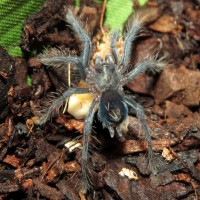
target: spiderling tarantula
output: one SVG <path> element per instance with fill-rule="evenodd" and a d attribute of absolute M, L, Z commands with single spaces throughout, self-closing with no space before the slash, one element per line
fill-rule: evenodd
<path fill-rule="evenodd" d="M 94 64 L 90 64 L 91 58 L 91 51 L 92 47 L 91 38 L 84 29 L 83 26 L 73 14 L 71 10 L 68 10 L 66 17 L 66 21 L 70 24 L 72 29 L 80 38 L 83 44 L 83 50 L 81 56 L 71 55 L 67 55 L 60 51 L 52 57 L 47 54 L 40 55 L 41 62 L 46 65 L 53 67 L 67 65 L 70 63 L 76 64 L 77 68 L 82 79 L 87 83 L 88 87 L 86 88 L 70 87 L 59 97 L 53 100 L 51 106 L 47 108 L 46 112 L 40 116 L 40 123 L 43 124 L 53 115 L 55 115 L 57 110 L 62 106 L 65 101 L 75 94 L 83 94 L 92 93 L 94 97 L 92 101 L 88 112 L 85 118 L 83 134 L 84 138 L 82 153 L 82 186 L 84 191 L 87 191 L 87 175 L 88 149 L 88 140 L 92 127 L 93 120 L 96 110 L 98 110 L 98 118 L 102 123 L 103 127 L 107 127 L 112 138 L 116 133 L 121 137 L 120 126 L 127 119 L 129 108 L 133 110 L 139 119 L 142 128 L 145 134 L 145 138 L 148 145 L 148 151 L 149 165 L 152 171 L 153 170 L 152 161 L 152 156 L 153 154 L 151 142 L 150 130 L 145 120 L 144 113 L 142 106 L 125 94 L 122 87 L 140 74 L 148 70 L 156 71 L 160 71 L 165 65 L 162 58 L 158 59 L 154 58 L 146 59 L 136 65 L 131 71 L 127 72 L 128 67 L 130 66 L 130 62 L 132 47 L 132 43 L 136 38 L 141 30 L 141 22 L 137 16 L 130 25 L 130 27 L 126 34 L 123 42 L 124 44 L 122 54 L 120 57 L 116 45 L 119 39 L 119 31 L 115 31 L 111 38 L 110 47 L 110 54 L 105 56 L 105 58 L 98 56 L 94 58 Z"/>

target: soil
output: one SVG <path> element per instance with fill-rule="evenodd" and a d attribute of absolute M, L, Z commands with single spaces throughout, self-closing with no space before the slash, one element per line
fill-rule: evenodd
<path fill-rule="evenodd" d="M 81 171 L 81 151 L 84 120 L 77 120 L 68 114 L 61 114 L 42 126 L 39 126 L 36 111 L 47 100 L 50 93 L 59 89 L 63 85 L 67 85 L 67 74 L 60 70 L 53 70 L 42 65 L 37 56 L 46 48 L 52 47 L 67 48 L 74 51 L 79 55 L 81 51 L 81 44 L 79 39 L 74 35 L 64 19 L 67 9 L 74 4 L 73 0 L 61 0 L 57 2 L 53 0 L 48 0 L 40 11 L 25 21 L 21 45 L 24 52 L 24 57 L 11 57 L 0 47 L 0 161 L 0 199 L 46 199 L 51 200 L 60 199 L 80 200 L 89 199 L 109 199 L 168 200 L 177 199 L 181 200 L 200 199 L 200 111 L 199 107 L 200 97 L 200 8 L 200 2 L 196 0 L 190 1 L 165 0 L 151 1 L 141 9 L 135 0 L 135 7 L 144 17 L 145 30 L 134 44 L 132 59 L 132 65 L 144 59 L 147 55 L 152 56 L 159 52 L 167 61 L 167 65 L 160 74 L 153 75 L 149 73 L 140 76 L 126 86 L 125 90 L 140 101 L 145 110 L 147 122 L 152 131 L 153 147 L 157 156 L 155 162 L 159 162 L 158 175 L 153 175 L 148 169 L 148 163 L 145 154 L 147 147 L 136 115 L 130 115 L 128 119 L 128 132 L 121 141 L 117 138 L 110 138 L 108 131 L 104 129 L 95 116 L 93 133 L 89 142 L 91 146 L 89 171 L 90 189 L 87 194 L 83 194 L 80 189 Z M 77 14 L 82 20 L 87 22 L 87 29 L 90 30 L 93 43 L 99 40 L 102 36 L 100 29 L 100 18 L 103 4 L 95 3 L 91 0 L 82 1 Z M 31 77 L 31 85 L 27 81 L 27 77 Z"/>

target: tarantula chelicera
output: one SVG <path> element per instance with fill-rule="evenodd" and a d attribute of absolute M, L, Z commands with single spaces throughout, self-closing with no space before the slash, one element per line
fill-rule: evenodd
<path fill-rule="evenodd" d="M 87 84 L 87 88 L 74 87 L 70 87 L 57 98 L 52 101 L 52 103 L 40 117 L 40 123 L 43 124 L 52 116 L 65 101 L 75 94 L 83 94 L 92 93 L 93 95 L 92 101 L 88 112 L 85 117 L 83 135 L 84 136 L 82 152 L 82 170 L 83 190 L 87 191 L 87 175 L 88 149 L 88 139 L 91 132 L 93 120 L 96 111 L 97 111 L 98 119 L 109 131 L 112 138 L 116 133 L 121 137 L 121 125 L 128 118 L 129 109 L 135 112 L 139 120 L 144 133 L 145 133 L 145 138 L 148 145 L 148 157 L 151 170 L 153 170 L 152 161 L 152 150 L 150 130 L 146 122 L 142 106 L 133 99 L 126 95 L 124 91 L 123 86 L 140 74 L 148 70 L 157 71 L 161 70 L 165 65 L 162 58 L 157 60 L 157 57 L 145 59 L 141 62 L 136 64 L 134 68 L 129 71 L 132 48 L 132 43 L 136 38 L 141 30 L 142 26 L 139 17 L 134 18 L 129 25 L 129 28 L 124 38 L 122 54 L 120 57 L 117 47 L 117 43 L 119 39 L 119 31 L 115 31 L 113 35 L 111 36 L 109 48 L 110 53 L 103 58 L 99 56 L 95 57 L 91 63 L 91 53 L 92 47 L 91 38 L 84 29 L 81 23 L 73 14 L 71 10 L 68 10 L 66 17 L 66 21 L 71 25 L 71 29 L 78 35 L 83 44 L 83 49 L 80 56 L 72 55 L 67 55 L 58 50 L 58 52 L 51 57 L 47 53 L 40 56 L 41 62 L 46 65 L 54 67 L 57 66 L 66 66 L 70 63 L 75 64 L 81 77 Z"/>

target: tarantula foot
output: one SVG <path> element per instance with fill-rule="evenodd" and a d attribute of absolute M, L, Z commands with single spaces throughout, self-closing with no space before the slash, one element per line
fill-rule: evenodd
<path fill-rule="evenodd" d="M 81 188 L 80 192 L 81 190 L 81 193 L 86 194 L 88 191 L 90 187 L 89 185 L 89 181 L 87 175 L 88 174 L 84 171 L 83 173 L 82 171 L 81 185 L 80 183 Z"/>
<path fill-rule="evenodd" d="M 152 153 L 150 158 L 149 159 L 149 164 L 148 168 L 149 166 L 149 171 L 154 175 L 158 174 L 160 170 L 161 169 L 163 164 L 162 161 L 161 161 L 159 156 L 158 156 L 154 153 Z"/>

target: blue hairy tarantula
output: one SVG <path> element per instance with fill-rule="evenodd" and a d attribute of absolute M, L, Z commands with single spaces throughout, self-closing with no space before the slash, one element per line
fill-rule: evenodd
<path fill-rule="evenodd" d="M 82 153 L 82 189 L 86 192 L 88 187 L 87 178 L 87 163 L 89 158 L 88 149 L 88 140 L 91 132 L 93 120 L 96 110 L 97 112 L 98 118 L 102 125 L 108 129 L 112 138 L 116 133 L 119 137 L 122 135 L 121 130 L 121 126 L 128 116 L 129 109 L 133 111 L 137 116 L 140 122 L 142 130 L 145 134 L 145 138 L 148 146 L 148 156 L 150 169 L 154 172 L 154 168 L 152 164 L 152 160 L 153 154 L 151 141 L 150 130 L 146 122 L 142 106 L 125 94 L 123 87 L 125 85 L 130 81 L 136 78 L 140 74 L 146 71 L 160 71 L 165 65 L 162 58 L 157 60 L 157 57 L 145 59 L 143 61 L 136 64 L 133 69 L 128 71 L 130 64 L 132 48 L 132 43 L 136 38 L 140 32 L 142 27 L 140 17 L 136 17 L 129 23 L 129 27 L 123 41 L 123 48 L 120 56 L 117 46 L 119 39 L 119 31 L 115 31 L 113 35 L 110 36 L 110 42 L 108 47 L 110 53 L 104 56 L 105 57 L 97 56 L 92 58 L 92 45 L 91 38 L 84 29 L 82 24 L 74 15 L 70 9 L 66 15 L 66 21 L 71 25 L 71 29 L 75 32 L 82 42 L 83 46 L 82 52 L 80 56 L 65 53 L 61 50 L 57 50 L 56 53 L 52 54 L 45 53 L 39 57 L 43 64 L 53 67 L 58 67 L 63 66 L 67 67 L 69 63 L 73 64 L 80 75 L 81 79 L 85 81 L 88 87 L 83 87 L 71 86 L 58 97 L 54 99 L 49 107 L 40 116 L 40 123 L 42 124 L 46 123 L 53 114 L 53 117 L 65 101 L 75 94 L 86 94 L 91 93 L 93 96 L 89 109 L 85 117 L 83 135 L 84 135 Z"/>

